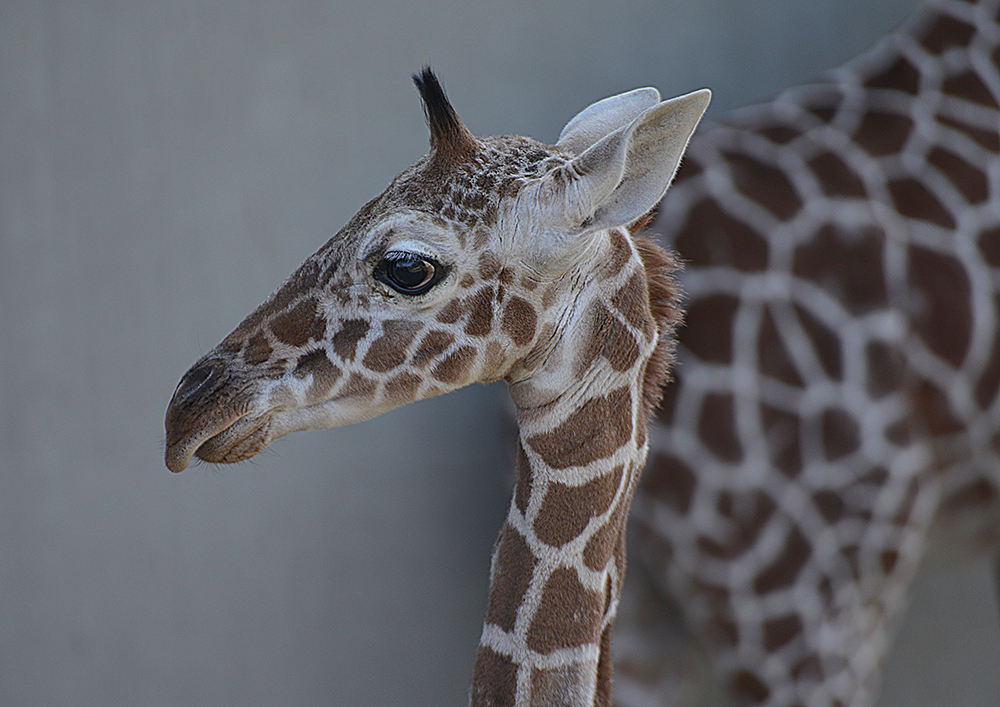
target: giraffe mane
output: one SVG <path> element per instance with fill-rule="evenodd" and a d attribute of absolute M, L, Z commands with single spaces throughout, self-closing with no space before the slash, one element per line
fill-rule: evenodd
<path fill-rule="evenodd" d="M 429 67 L 425 67 L 420 73 L 412 76 L 422 101 L 425 115 L 430 132 L 430 143 L 435 159 L 451 161 L 464 157 L 476 149 L 477 140 L 461 121 L 448 99 L 437 77 Z"/>
<path fill-rule="evenodd" d="M 674 275 L 681 267 L 676 257 L 652 240 L 650 236 L 639 233 L 656 217 L 653 210 L 629 227 L 629 232 L 642 260 L 645 269 L 650 310 L 657 326 L 658 344 L 647 365 L 643 381 L 643 401 L 644 411 L 648 420 L 661 401 L 664 387 L 672 378 L 672 367 L 675 360 L 675 330 L 683 321 L 683 310 L 681 306 L 682 293 Z"/>

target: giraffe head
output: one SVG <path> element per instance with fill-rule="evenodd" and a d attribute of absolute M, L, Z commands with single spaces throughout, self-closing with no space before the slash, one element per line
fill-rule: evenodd
<path fill-rule="evenodd" d="M 579 294 L 601 259 L 609 257 L 609 230 L 634 223 L 658 203 L 673 176 L 689 139 L 711 95 L 706 90 L 661 103 L 655 89 L 641 89 L 600 101 L 575 116 L 552 147 L 525 137 L 476 138 L 461 123 L 433 73 L 427 70 L 415 78 L 431 133 L 429 154 L 397 177 L 230 334 L 183 376 L 166 413 L 166 464 L 172 471 L 183 471 L 193 455 L 210 462 L 234 462 L 252 457 L 273 440 L 292 431 L 338 426 L 366 419 L 408 402 L 443 393 L 475 381 L 524 381 L 544 366 L 566 326 L 575 316 Z"/>

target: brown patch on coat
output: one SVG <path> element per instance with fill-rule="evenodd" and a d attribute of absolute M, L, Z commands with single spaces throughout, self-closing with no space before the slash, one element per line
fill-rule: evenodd
<path fill-rule="evenodd" d="M 698 548 L 707 555 L 722 560 L 732 560 L 742 555 L 758 541 L 759 537 L 777 510 L 777 505 L 768 495 L 760 491 L 735 492 L 722 492 L 718 498 L 715 509 L 727 522 L 723 529 L 712 536 L 702 535 L 697 538 Z"/>
<path fill-rule="evenodd" d="M 739 299 L 731 295 L 721 294 L 708 296 L 693 301 L 688 305 L 685 326 L 679 330 L 679 337 L 684 346 L 703 362 L 727 365 L 732 363 L 733 357 L 732 324 L 740 305 Z"/>
<path fill-rule="evenodd" d="M 821 414 L 821 421 L 822 441 L 825 458 L 831 462 L 853 453 L 860 448 L 861 438 L 859 423 L 845 411 L 833 408 L 828 408 Z"/>
<path fill-rule="evenodd" d="M 770 377 L 798 388 L 804 387 L 804 382 L 799 374 L 794 360 L 789 353 L 782 337 L 778 330 L 771 312 L 772 307 L 765 307 L 759 328 L 757 345 L 758 353 L 758 365 L 760 373 L 764 376 Z"/>
<path fill-rule="evenodd" d="M 617 554 L 623 555 L 619 563 L 624 562 L 625 529 L 627 520 L 628 511 L 631 505 L 631 492 L 629 491 L 620 499 L 616 507 L 604 524 L 594 534 L 588 541 L 584 549 L 583 556 L 584 564 L 592 570 L 597 571 L 603 570 L 611 559 Z"/>
<path fill-rule="evenodd" d="M 524 600 L 524 596 L 531 582 L 537 561 L 524 538 L 508 524 L 504 524 L 499 536 L 493 562 L 491 584 L 485 621 L 494 625 L 509 633 L 514 630 L 518 610 Z"/>
<path fill-rule="evenodd" d="M 269 360 L 273 352 L 273 350 L 263 332 L 256 332 L 247 343 L 243 353 L 244 362 L 251 365 L 259 365 Z"/>
<path fill-rule="evenodd" d="M 697 266 L 710 266 L 727 265 L 741 272 L 755 272 L 765 270 L 768 265 L 769 246 L 766 240 L 751 227 L 727 213 L 713 200 L 707 198 L 690 210 L 686 221 L 674 245 L 682 258 Z"/>
<path fill-rule="evenodd" d="M 623 387 L 609 393 L 606 397 L 599 397 L 588 400 L 551 432 L 535 435 L 527 440 L 528 445 L 541 456 L 546 464 L 555 469 L 563 469 L 575 466 L 584 466 L 594 461 L 608 457 L 617 449 L 632 439 L 632 400 L 628 388 Z"/>
<path fill-rule="evenodd" d="M 779 470 L 791 479 L 797 478 L 802 470 L 802 459 L 798 416 L 784 410 L 761 403 L 759 408 L 762 427 L 770 455 L 771 463 Z"/>
<path fill-rule="evenodd" d="M 940 123 L 963 133 L 968 137 L 986 149 L 994 153 L 1000 153 L 1000 134 L 997 130 L 989 131 L 960 121 L 945 115 L 938 115 L 937 119 Z"/>
<path fill-rule="evenodd" d="M 340 377 L 342 372 L 339 368 L 330 361 L 324 349 L 317 349 L 299 358 L 293 373 L 295 377 L 302 379 L 312 375 L 312 383 L 308 392 L 307 400 L 313 402 L 323 399 Z"/>
<path fill-rule="evenodd" d="M 645 493 L 682 516 L 687 515 L 691 508 L 697 481 L 696 475 L 685 463 L 675 457 L 657 453 L 651 459 L 649 473 L 644 474 L 642 478 L 643 489 Z"/>
<path fill-rule="evenodd" d="M 928 163 L 938 168 L 962 194 L 969 204 L 977 204 L 986 201 L 989 197 L 989 181 L 987 175 L 979 169 L 973 166 L 957 155 L 940 147 L 935 147 L 928 154 L 927 159 Z"/>
<path fill-rule="evenodd" d="M 743 449 L 737 433 L 733 394 L 708 393 L 703 400 L 698 423 L 698 433 L 701 440 L 714 455 L 725 462 L 738 463 L 743 459 Z"/>
<path fill-rule="evenodd" d="M 487 344 L 484 353 L 482 368 L 482 372 L 483 382 L 491 382 L 502 377 L 502 371 L 506 362 L 506 348 L 498 342 L 494 340 L 490 340 Z"/>
<path fill-rule="evenodd" d="M 603 617 L 603 598 L 600 593 L 587 590 L 579 580 L 576 570 L 561 567 L 554 570 L 545 584 L 540 605 L 527 632 L 526 643 L 531 650 L 547 655 L 558 649 L 574 647 L 597 642 Z"/>
<path fill-rule="evenodd" d="M 943 92 L 994 110 L 1000 108 L 994 95 L 990 89 L 973 70 L 968 70 L 959 75 L 947 78 L 942 85 Z"/>
<path fill-rule="evenodd" d="M 387 381 L 384 388 L 384 395 L 393 402 L 401 404 L 415 400 L 417 392 L 423 379 L 422 377 L 409 373 L 404 371 Z"/>
<path fill-rule="evenodd" d="M 470 688 L 470 707 L 497 707 L 501 705 L 510 705 L 517 688 L 517 666 L 509 657 L 500 655 L 487 646 L 479 646 L 475 659 L 472 684 Z"/>
<path fill-rule="evenodd" d="M 866 392 L 873 400 L 877 400 L 899 389 L 903 383 L 905 375 L 905 359 L 898 346 L 872 339 L 867 345 L 865 351 L 867 378 Z"/>
<path fill-rule="evenodd" d="M 782 170 L 741 153 L 727 152 L 722 154 L 730 164 L 733 183 L 737 190 L 762 206 L 780 220 L 785 221 L 791 218 L 801 209 L 803 202 L 797 193 L 793 184 Z"/>
<path fill-rule="evenodd" d="M 378 381 L 369 378 L 359 373 L 354 372 L 350 374 L 344 387 L 338 392 L 338 397 L 351 398 L 369 399 L 373 397 L 378 388 Z"/>
<path fill-rule="evenodd" d="M 370 328 L 369 324 L 366 320 L 356 319 L 343 320 L 340 330 L 332 336 L 331 345 L 335 354 L 343 361 L 353 361 L 355 356 L 358 342 L 366 336 Z"/>
<path fill-rule="evenodd" d="M 586 699 L 590 696 L 583 694 L 583 689 L 587 682 L 584 675 L 590 669 L 588 664 L 573 663 L 559 667 L 546 669 L 533 668 L 531 675 L 531 705 L 570 705 L 583 704 L 582 700 Z M 600 704 L 595 702 L 595 707 Z"/>
<path fill-rule="evenodd" d="M 898 154 L 907 140 L 914 127 L 914 122 L 910 117 L 894 113 L 878 111 L 869 111 L 861 119 L 853 136 L 853 141 L 872 156 L 879 157 Z"/>
<path fill-rule="evenodd" d="M 602 354 L 613 370 L 621 372 L 629 370 L 641 356 L 641 350 L 632 333 L 616 318 L 609 315 L 608 328 L 602 337 Z"/>
<path fill-rule="evenodd" d="M 628 239 L 620 230 L 615 230 L 610 233 L 610 252 L 606 261 L 603 263 L 598 275 L 599 279 L 604 280 L 610 279 L 617 276 L 628 262 L 631 260 L 633 252 Z"/>
<path fill-rule="evenodd" d="M 845 504 L 842 495 L 838 492 L 826 489 L 822 489 L 812 494 L 812 502 L 816 509 L 828 524 L 832 525 L 840 521 L 845 516 Z"/>
<path fill-rule="evenodd" d="M 372 343 L 362 361 L 363 365 L 374 372 L 383 373 L 391 370 L 402 364 L 406 359 L 407 348 L 420 330 L 424 329 L 422 323 L 403 320 L 389 320 L 382 323 L 383 334 Z"/>
<path fill-rule="evenodd" d="M 424 368 L 432 360 L 445 352 L 454 342 L 454 336 L 448 332 L 439 330 L 432 330 L 423 337 L 417 347 L 412 357 L 411 361 L 413 365 L 419 368 Z"/>
<path fill-rule="evenodd" d="M 599 301 L 594 301 L 588 307 L 583 317 L 587 320 L 584 347 L 579 351 L 575 366 L 575 374 L 580 378 L 594 364 L 599 356 L 603 356 L 615 371 L 628 371 L 642 353 L 631 332 Z"/>
<path fill-rule="evenodd" d="M 865 81 L 864 86 L 871 89 L 886 89 L 900 91 L 914 96 L 918 95 L 920 88 L 920 71 L 904 57 L 900 56 L 887 68 Z"/>
<path fill-rule="evenodd" d="M 736 693 L 747 698 L 753 703 L 760 704 L 766 701 L 769 696 L 771 691 L 763 681 L 752 672 L 744 669 L 735 674 L 733 678 L 733 685 Z"/>
<path fill-rule="evenodd" d="M 457 298 L 447 303 L 441 310 L 436 317 L 437 321 L 447 324 L 452 324 L 458 321 L 466 311 L 466 306 L 462 298 Z"/>
<path fill-rule="evenodd" d="M 636 272 L 628 281 L 613 297 L 611 301 L 617 310 L 632 327 L 643 332 L 649 339 L 656 333 L 656 326 L 649 308 L 648 297 L 648 287 L 643 273 Z"/>
<path fill-rule="evenodd" d="M 973 317 L 971 306 L 971 286 L 969 276 L 962 264 L 957 259 L 911 244 L 908 255 L 908 282 L 912 291 L 922 296 L 922 305 L 912 316 L 913 328 L 931 351 L 957 368 L 965 359 L 971 344 L 971 332 Z"/>
<path fill-rule="evenodd" d="M 753 585 L 754 589 L 760 596 L 775 590 L 792 586 L 801 571 L 808 561 L 812 550 L 806 538 L 797 526 L 793 526 L 790 530 L 781 553 L 771 564 L 757 575 Z"/>
<path fill-rule="evenodd" d="M 920 42 L 924 48 L 934 55 L 940 55 L 948 48 L 957 46 L 962 47 L 968 46 L 975 34 L 975 27 L 957 18 L 945 15 L 941 15 L 936 19 Z"/>
<path fill-rule="evenodd" d="M 485 281 L 490 280 L 497 276 L 502 268 L 502 263 L 499 257 L 492 250 L 488 250 L 481 253 L 478 262 L 478 272 L 481 279 Z"/>
<path fill-rule="evenodd" d="M 554 547 L 559 547 L 579 536 L 593 517 L 603 514 L 608 510 L 621 483 L 624 466 L 618 465 L 614 470 L 591 480 L 579 486 L 572 486 L 556 482 L 550 483 L 533 526 L 539 540 Z"/>
<path fill-rule="evenodd" d="M 995 398 L 1000 388 L 1000 331 L 996 331 L 991 349 L 994 353 L 992 358 L 981 373 L 980 377 L 975 387 L 975 398 L 981 409 L 986 409 Z M 994 297 L 994 307 L 1000 311 L 1000 294 Z"/>
<path fill-rule="evenodd" d="M 813 158 L 807 163 L 817 179 L 824 194 L 831 197 L 865 198 L 866 194 L 864 183 L 847 165 L 839 156 L 832 152 L 825 152 Z"/>
<path fill-rule="evenodd" d="M 480 337 L 485 336 L 492 331 L 495 290 L 491 287 L 485 287 L 468 298 L 469 316 L 465 326 L 465 333 Z"/>
<path fill-rule="evenodd" d="M 537 323 L 537 316 L 533 306 L 525 300 L 513 295 L 505 307 L 501 325 L 501 329 L 508 334 L 517 346 L 524 346 L 531 342 L 535 334 Z"/>
<path fill-rule="evenodd" d="M 459 383 L 465 379 L 476 357 L 476 349 L 470 346 L 463 346 L 447 356 L 436 365 L 432 371 L 433 377 L 444 383 L 453 384 Z"/>
<path fill-rule="evenodd" d="M 820 362 L 826 375 L 834 380 L 842 380 L 843 374 L 843 358 L 841 348 L 841 337 L 808 310 L 798 305 L 794 305 L 793 308 L 798 321 L 802 326 L 802 330 L 813 345 L 813 350 Z"/>
<path fill-rule="evenodd" d="M 950 230 L 954 229 L 957 224 L 952 214 L 948 212 L 939 199 L 924 185 L 913 178 L 902 178 L 888 182 L 888 188 L 896 210 L 905 217 L 924 220 Z"/>
<path fill-rule="evenodd" d="M 846 232 L 828 224 L 820 227 L 813 238 L 794 250 L 792 273 L 797 277 L 813 282 L 847 307 L 852 314 L 863 315 L 875 310 L 888 307 L 888 290 L 882 265 L 882 255 L 885 243 L 885 233 L 880 229 L 853 230 Z"/>
<path fill-rule="evenodd" d="M 326 326 L 326 320 L 319 314 L 317 299 L 309 298 L 299 303 L 290 310 L 274 318 L 270 324 L 270 329 L 277 339 L 281 342 L 294 347 L 301 347 L 312 339 L 320 340 L 325 336 Z"/>
<path fill-rule="evenodd" d="M 980 233 L 978 239 L 978 245 L 980 253 L 986 262 L 991 266 L 996 268 L 1000 268 L 1000 226 L 996 228 L 985 230 Z"/>

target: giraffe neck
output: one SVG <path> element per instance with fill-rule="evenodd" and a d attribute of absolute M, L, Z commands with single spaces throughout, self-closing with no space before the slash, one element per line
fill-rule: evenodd
<path fill-rule="evenodd" d="M 645 303 L 652 293 L 643 261 L 649 257 L 619 233 L 609 248 L 629 251 L 631 263 L 592 288 L 597 292 L 559 338 L 559 344 L 548 354 L 546 367 L 509 387 L 518 409 L 519 437 L 516 484 L 509 512 L 493 553 L 487 614 L 472 679 L 471 704 L 477 707 L 500 705 L 610 705 L 611 677 L 610 633 L 625 570 L 625 526 L 635 486 L 646 458 L 649 384 L 658 389 L 664 369 L 655 358 L 662 352 L 674 321 L 661 323 Z"/>

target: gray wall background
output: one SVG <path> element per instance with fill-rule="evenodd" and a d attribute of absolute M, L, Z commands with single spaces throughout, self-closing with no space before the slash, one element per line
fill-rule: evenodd
<path fill-rule="evenodd" d="M 716 91 L 712 114 L 760 99 L 852 56 L 906 16 L 913 0 L 630 0 L 580 3 L 438 0 L 421 4 L 230 0 L 114 3 L 7 0 L 0 9 L 0 705 L 432 705 L 463 704 L 484 606 L 489 551 L 507 505 L 507 462 L 498 428 L 499 387 L 474 389 L 426 402 L 355 427 L 285 437 L 251 465 L 194 468 L 176 477 L 162 466 L 162 414 L 179 377 L 392 177 L 426 151 L 426 128 L 408 75 L 430 61 L 466 122 L 478 134 L 523 133 L 551 141 L 576 110 L 605 95 L 651 83 L 669 95 L 708 85 Z M 888 669 L 883 705 L 1000 704 L 1000 628 L 987 561 L 935 568 L 924 577 Z"/>

